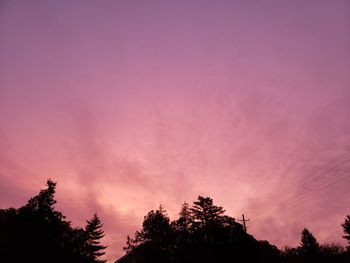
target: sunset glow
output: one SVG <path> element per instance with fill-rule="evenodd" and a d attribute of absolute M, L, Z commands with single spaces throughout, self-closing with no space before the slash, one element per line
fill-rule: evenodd
<path fill-rule="evenodd" d="M 209 196 L 231 216 L 240 218 L 243 213 L 249 218 L 248 231 L 259 239 L 266 239 L 279 247 L 298 244 L 301 229 L 309 227 L 321 242 L 334 242 L 343 244 L 341 224 L 349 210 L 350 190 L 350 1 L 157 1 L 0 1 L 0 208 L 22 205 L 42 188 L 49 177 L 57 182 L 57 207 L 76 225 L 81 226 L 95 211 L 100 215 L 106 233 L 107 257 L 111 262 L 122 255 L 127 236 L 139 229 L 147 212 L 163 204 L 171 218 L 176 217 L 183 201 L 192 202 L 199 195 Z"/>

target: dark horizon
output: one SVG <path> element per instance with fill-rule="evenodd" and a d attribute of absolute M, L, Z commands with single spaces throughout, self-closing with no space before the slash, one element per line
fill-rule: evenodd
<path fill-rule="evenodd" d="M 179 211 L 178 218 L 174 220 L 170 219 L 164 206 L 160 205 L 158 209 L 149 211 L 144 217 L 142 225 L 132 236 L 127 236 L 123 249 L 126 254 L 117 259 L 116 263 L 175 263 L 247 261 L 254 263 L 347 263 L 350 258 L 350 214 L 345 217 L 341 225 L 343 237 L 348 246 L 344 247 L 337 243 L 327 243 L 321 244 L 310 230 L 305 228 L 301 231 L 300 242 L 297 247 L 285 247 L 281 250 L 265 239 L 258 240 L 248 232 L 244 215 L 242 221 L 227 215 L 224 207 L 218 205 L 209 197 L 200 196 L 191 203 L 184 202 Z M 103 244 L 104 236 L 103 223 L 97 213 L 93 214 L 83 227 L 74 226 L 64 214 L 56 209 L 57 201 L 55 197 L 57 189 L 57 183 L 49 179 L 44 189 L 40 190 L 38 194 L 30 198 L 27 203 L 17 209 L 13 208 L 0 209 L 0 262 L 57 263 L 65 262 L 84 263 L 103 263 L 107 262 L 105 255 L 108 247 Z"/>

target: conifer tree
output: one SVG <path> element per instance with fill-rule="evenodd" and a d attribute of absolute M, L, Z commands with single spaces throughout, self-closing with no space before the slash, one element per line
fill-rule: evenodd
<path fill-rule="evenodd" d="M 194 228 L 199 228 L 209 225 L 207 224 L 220 223 L 224 217 L 224 213 L 225 211 L 222 206 L 217 206 L 213 204 L 213 200 L 209 197 L 206 197 L 198 196 L 198 200 L 193 202 L 193 206 L 190 209 L 192 216 L 194 220 Z"/>
<path fill-rule="evenodd" d="M 100 240 L 104 237 L 104 232 L 102 229 L 103 223 L 102 225 L 101 221 L 96 213 L 95 213 L 92 218 L 92 219 L 87 221 L 87 224 L 85 230 L 87 238 L 87 253 L 88 257 L 92 259 L 96 262 L 107 262 L 104 260 L 99 260 L 98 258 L 104 255 L 106 253 L 104 251 L 107 247 L 100 244 Z"/>
<path fill-rule="evenodd" d="M 346 219 L 345 217 L 345 221 L 342 225 L 344 234 L 343 237 L 344 238 L 348 241 L 349 247 L 348 245 L 348 250 L 350 250 L 350 215 L 347 215 Z"/>
<path fill-rule="evenodd" d="M 319 251 L 320 247 L 319 244 L 314 236 L 308 229 L 304 228 L 304 229 L 302 232 L 301 240 L 300 244 L 300 248 L 303 254 L 307 255 L 311 255 L 315 254 Z"/>
<path fill-rule="evenodd" d="M 181 233 L 189 232 L 190 227 L 192 222 L 192 217 L 190 208 L 188 203 L 186 202 L 184 202 L 181 208 L 178 219 L 172 223 L 175 228 L 175 230 Z"/>

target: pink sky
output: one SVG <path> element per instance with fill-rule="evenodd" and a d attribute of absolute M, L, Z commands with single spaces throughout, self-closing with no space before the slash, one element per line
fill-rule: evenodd
<path fill-rule="evenodd" d="M 140 228 L 145 213 L 163 204 L 173 220 L 182 202 L 195 200 L 199 194 L 211 196 L 218 205 L 222 205 L 230 216 L 239 217 L 243 213 L 250 219 L 248 231 L 259 239 L 266 239 L 279 246 L 298 244 L 301 228 L 308 227 L 321 242 L 343 242 L 341 224 L 349 213 L 350 185 L 350 1 L 158 1 L 0 1 L 0 208 L 22 205 L 42 188 L 49 177 L 58 182 L 57 205 L 74 225 L 81 225 L 97 211 L 104 223 L 108 247 L 107 258 L 113 260 L 122 255 L 126 237 Z"/>

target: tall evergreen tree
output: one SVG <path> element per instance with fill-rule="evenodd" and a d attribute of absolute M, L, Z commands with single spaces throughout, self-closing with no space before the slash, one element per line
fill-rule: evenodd
<path fill-rule="evenodd" d="M 349 246 L 347 247 L 350 252 L 350 215 L 347 215 L 345 219 L 345 221 L 342 225 L 344 234 L 343 237 L 344 238 L 348 241 Z"/>
<path fill-rule="evenodd" d="M 85 231 L 87 238 L 87 253 L 88 257 L 94 260 L 94 262 L 106 262 L 105 260 L 101 260 L 98 258 L 102 256 L 106 253 L 104 251 L 107 247 L 100 244 L 100 240 L 105 236 L 103 231 L 102 229 L 103 225 L 97 214 L 95 213 L 92 218 L 92 219 L 87 221 L 87 225 L 86 226 Z"/>
<path fill-rule="evenodd" d="M 179 218 L 171 224 L 174 226 L 175 230 L 181 233 L 188 233 L 190 230 L 191 225 L 193 220 L 192 217 L 190 208 L 188 203 L 186 202 L 184 202 L 182 206 L 179 214 Z"/>
<path fill-rule="evenodd" d="M 308 256 L 312 256 L 316 255 L 320 248 L 320 246 L 313 234 L 307 229 L 305 227 L 302 232 L 300 245 L 300 249 L 302 254 Z"/>
<path fill-rule="evenodd" d="M 193 206 L 190 209 L 194 221 L 193 224 L 194 228 L 200 228 L 206 226 L 210 224 L 221 223 L 223 218 L 224 218 L 224 214 L 225 210 L 221 206 L 217 206 L 213 204 L 213 200 L 209 197 L 198 196 L 198 200 L 193 202 Z"/>

